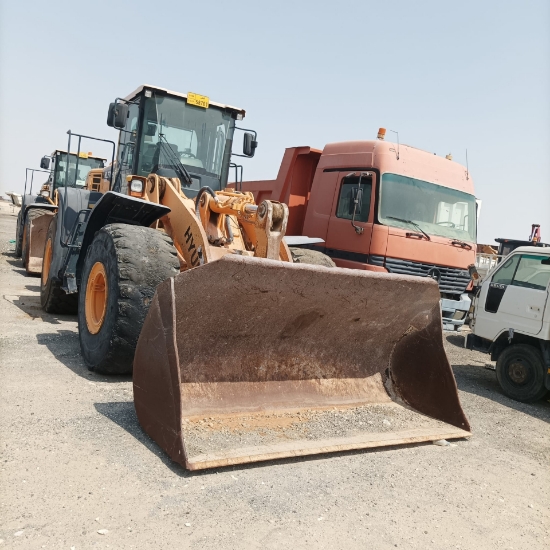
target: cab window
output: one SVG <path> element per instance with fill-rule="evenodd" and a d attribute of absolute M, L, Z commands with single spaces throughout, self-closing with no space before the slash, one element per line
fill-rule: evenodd
<path fill-rule="evenodd" d="M 518 255 L 520 259 L 511 285 L 541 290 L 546 290 L 550 279 L 550 256 L 524 255 Z"/>
<path fill-rule="evenodd" d="M 517 254 L 505 260 L 501 267 L 499 269 L 494 275 L 491 282 L 508 285 L 512 282 L 518 263 L 520 257 L 521 256 Z"/>
<path fill-rule="evenodd" d="M 355 206 L 355 200 L 359 194 L 360 196 L 355 212 L 355 221 L 360 222 L 367 222 L 369 217 L 372 185 L 372 178 L 361 177 L 361 184 L 360 188 L 358 187 L 359 181 L 359 176 L 343 177 L 340 190 L 336 212 L 336 217 L 352 220 Z"/>

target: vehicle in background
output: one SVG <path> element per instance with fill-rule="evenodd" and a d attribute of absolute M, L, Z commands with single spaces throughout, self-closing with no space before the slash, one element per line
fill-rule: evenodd
<path fill-rule="evenodd" d="M 464 341 L 467 348 L 491 354 L 491 359 L 495 361 L 497 378 L 505 394 L 513 399 L 524 402 L 532 402 L 543 397 L 550 388 L 550 247 L 526 246 L 516 248 L 487 277 L 476 291 L 471 332 Z"/>
<path fill-rule="evenodd" d="M 493 269 L 507 256 L 514 250 L 521 246 L 527 246 L 548 247 L 550 245 L 541 242 L 540 231 L 540 224 L 532 224 L 531 234 L 528 240 L 521 240 L 498 238 L 494 240 L 499 244 L 498 248 L 488 245 L 477 244 L 477 250 L 476 261 L 475 265 L 479 278 L 474 280 L 474 286 L 479 286 L 489 273 Z"/>
<path fill-rule="evenodd" d="M 444 329 L 457 330 L 463 325 L 471 303 L 468 292 L 473 287 L 468 269 L 475 262 L 476 252 L 477 209 L 473 181 L 466 167 L 452 161 L 450 154 L 445 158 L 405 145 L 384 141 L 385 129 L 380 129 L 377 140 L 334 143 L 326 145 L 322 151 L 307 147 L 295 147 L 286 149 L 277 178 L 273 180 L 237 182 L 236 187 L 253 193 L 257 202 L 268 199 L 284 202 L 289 206 L 288 236 L 301 236 L 291 244 L 318 250 L 330 256 L 338 266 L 387 273 L 430 277 L 439 283 Z"/>
<path fill-rule="evenodd" d="M 87 177 L 90 170 L 103 168 L 105 164 L 105 159 L 86 152 L 71 153 L 61 150 L 55 150 L 52 155 L 43 157 L 40 164 L 41 170 L 33 170 L 33 177 L 35 171 L 45 172 L 49 170 L 49 177 L 35 196 L 32 192 L 32 182 L 28 195 L 26 191 L 26 184 L 22 207 L 18 217 L 16 229 L 16 255 L 21 256 L 23 265 L 29 274 L 40 275 L 41 271 L 46 233 L 52 216 L 56 213 L 58 204 L 58 190 L 65 185 L 65 180 L 68 176 L 69 187 L 83 188 L 86 184 Z"/>

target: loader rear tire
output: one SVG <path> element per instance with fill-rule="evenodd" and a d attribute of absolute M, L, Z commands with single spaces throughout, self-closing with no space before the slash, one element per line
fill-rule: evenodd
<path fill-rule="evenodd" d="M 157 286 L 166 279 L 179 273 L 179 263 L 176 250 L 170 238 L 162 232 L 151 228 L 121 224 L 110 224 L 98 231 L 87 251 L 83 266 L 79 297 L 78 320 L 81 353 L 89 369 L 102 374 L 128 374 L 132 372 L 134 355 L 139 335 Z"/>
<path fill-rule="evenodd" d="M 66 294 L 61 287 L 62 283 L 57 276 L 57 274 L 52 272 L 53 258 L 55 254 L 61 252 L 54 247 L 59 246 L 56 241 L 57 223 L 57 215 L 54 215 L 51 220 L 47 232 L 43 258 L 41 281 L 41 291 L 40 296 L 42 309 L 48 313 L 61 314 L 76 314 L 78 303 L 78 298 L 77 294 Z"/>
<path fill-rule="evenodd" d="M 547 392 L 544 379 L 545 375 L 544 361 L 539 350 L 533 346 L 525 344 L 516 344 L 505 348 L 497 360 L 496 371 L 498 381 L 504 393 L 509 397 L 515 400 L 526 403 L 532 403 L 544 397 Z"/>
<path fill-rule="evenodd" d="M 323 266 L 326 267 L 336 267 L 336 265 L 331 258 L 327 255 L 318 251 L 303 248 L 293 247 L 289 247 L 291 254 L 294 263 L 298 263 Z"/>
<path fill-rule="evenodd" d="M 23 227 L 22 236 L 22 262 L 24 267 L 28 272 L 28 265 L 30 248 L 31 240 L 31 224 L 34 219 L 44 215 L 50 215 L 50 210 L 34 208 L 29 210 Z"/>

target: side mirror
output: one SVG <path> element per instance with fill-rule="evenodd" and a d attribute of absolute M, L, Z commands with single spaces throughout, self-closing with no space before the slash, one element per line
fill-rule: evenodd
<path fill-rule="evenodd" d="M 363 188 L 357 187 L 353 187 L 351 190 L 351 199 L 349 206 L 350 210 L 349 214 L 353 215 L 355 211 L 355 215 L 361 214 L 362 202 Z"/>
<path fill-rule="evenodd" d="M 243 142 L 243 154 L 248 157 L 253 157 L 255 153 L 258 143 L 255 138 L 255 135 L 252 133 L 245 132 Z"/>
<path fill-rule="evenodd" d="M 41 160 L 40 164 L 40 168 L 46 170 L 48 170 L 50 165 L 50 158 L 46 157 L 43 157 Z"/>
<path fill-rule="evenodd" d="M 129 111 L 129 107 L 127 104 L 119 103 L 111 103 L 109 107 L 107 121 L 107 125 L 114 128 L 121 129 L 125 127 L 128 116 Z"/>

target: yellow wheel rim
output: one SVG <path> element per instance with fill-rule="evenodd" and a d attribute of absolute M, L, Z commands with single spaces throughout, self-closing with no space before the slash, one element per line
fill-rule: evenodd
<path fill-rule="evenodd" d="M 96 334 L 100 331 L 103 324 L 106 312 L 108 292 L 106 271 L 104 265 L 100 262 L 96 262 L 91 269 L 88 279 L 85 298 L 85 315 L 87 327 L 91 334 Z"/>
<path fill-rule="evenodd" d="M 42 285 L 45 286 L 47 282 L 51 265 L 52 257 L 52 242 L 49 238 L 46 243 L 43 261 L 42 270 Z"/>

